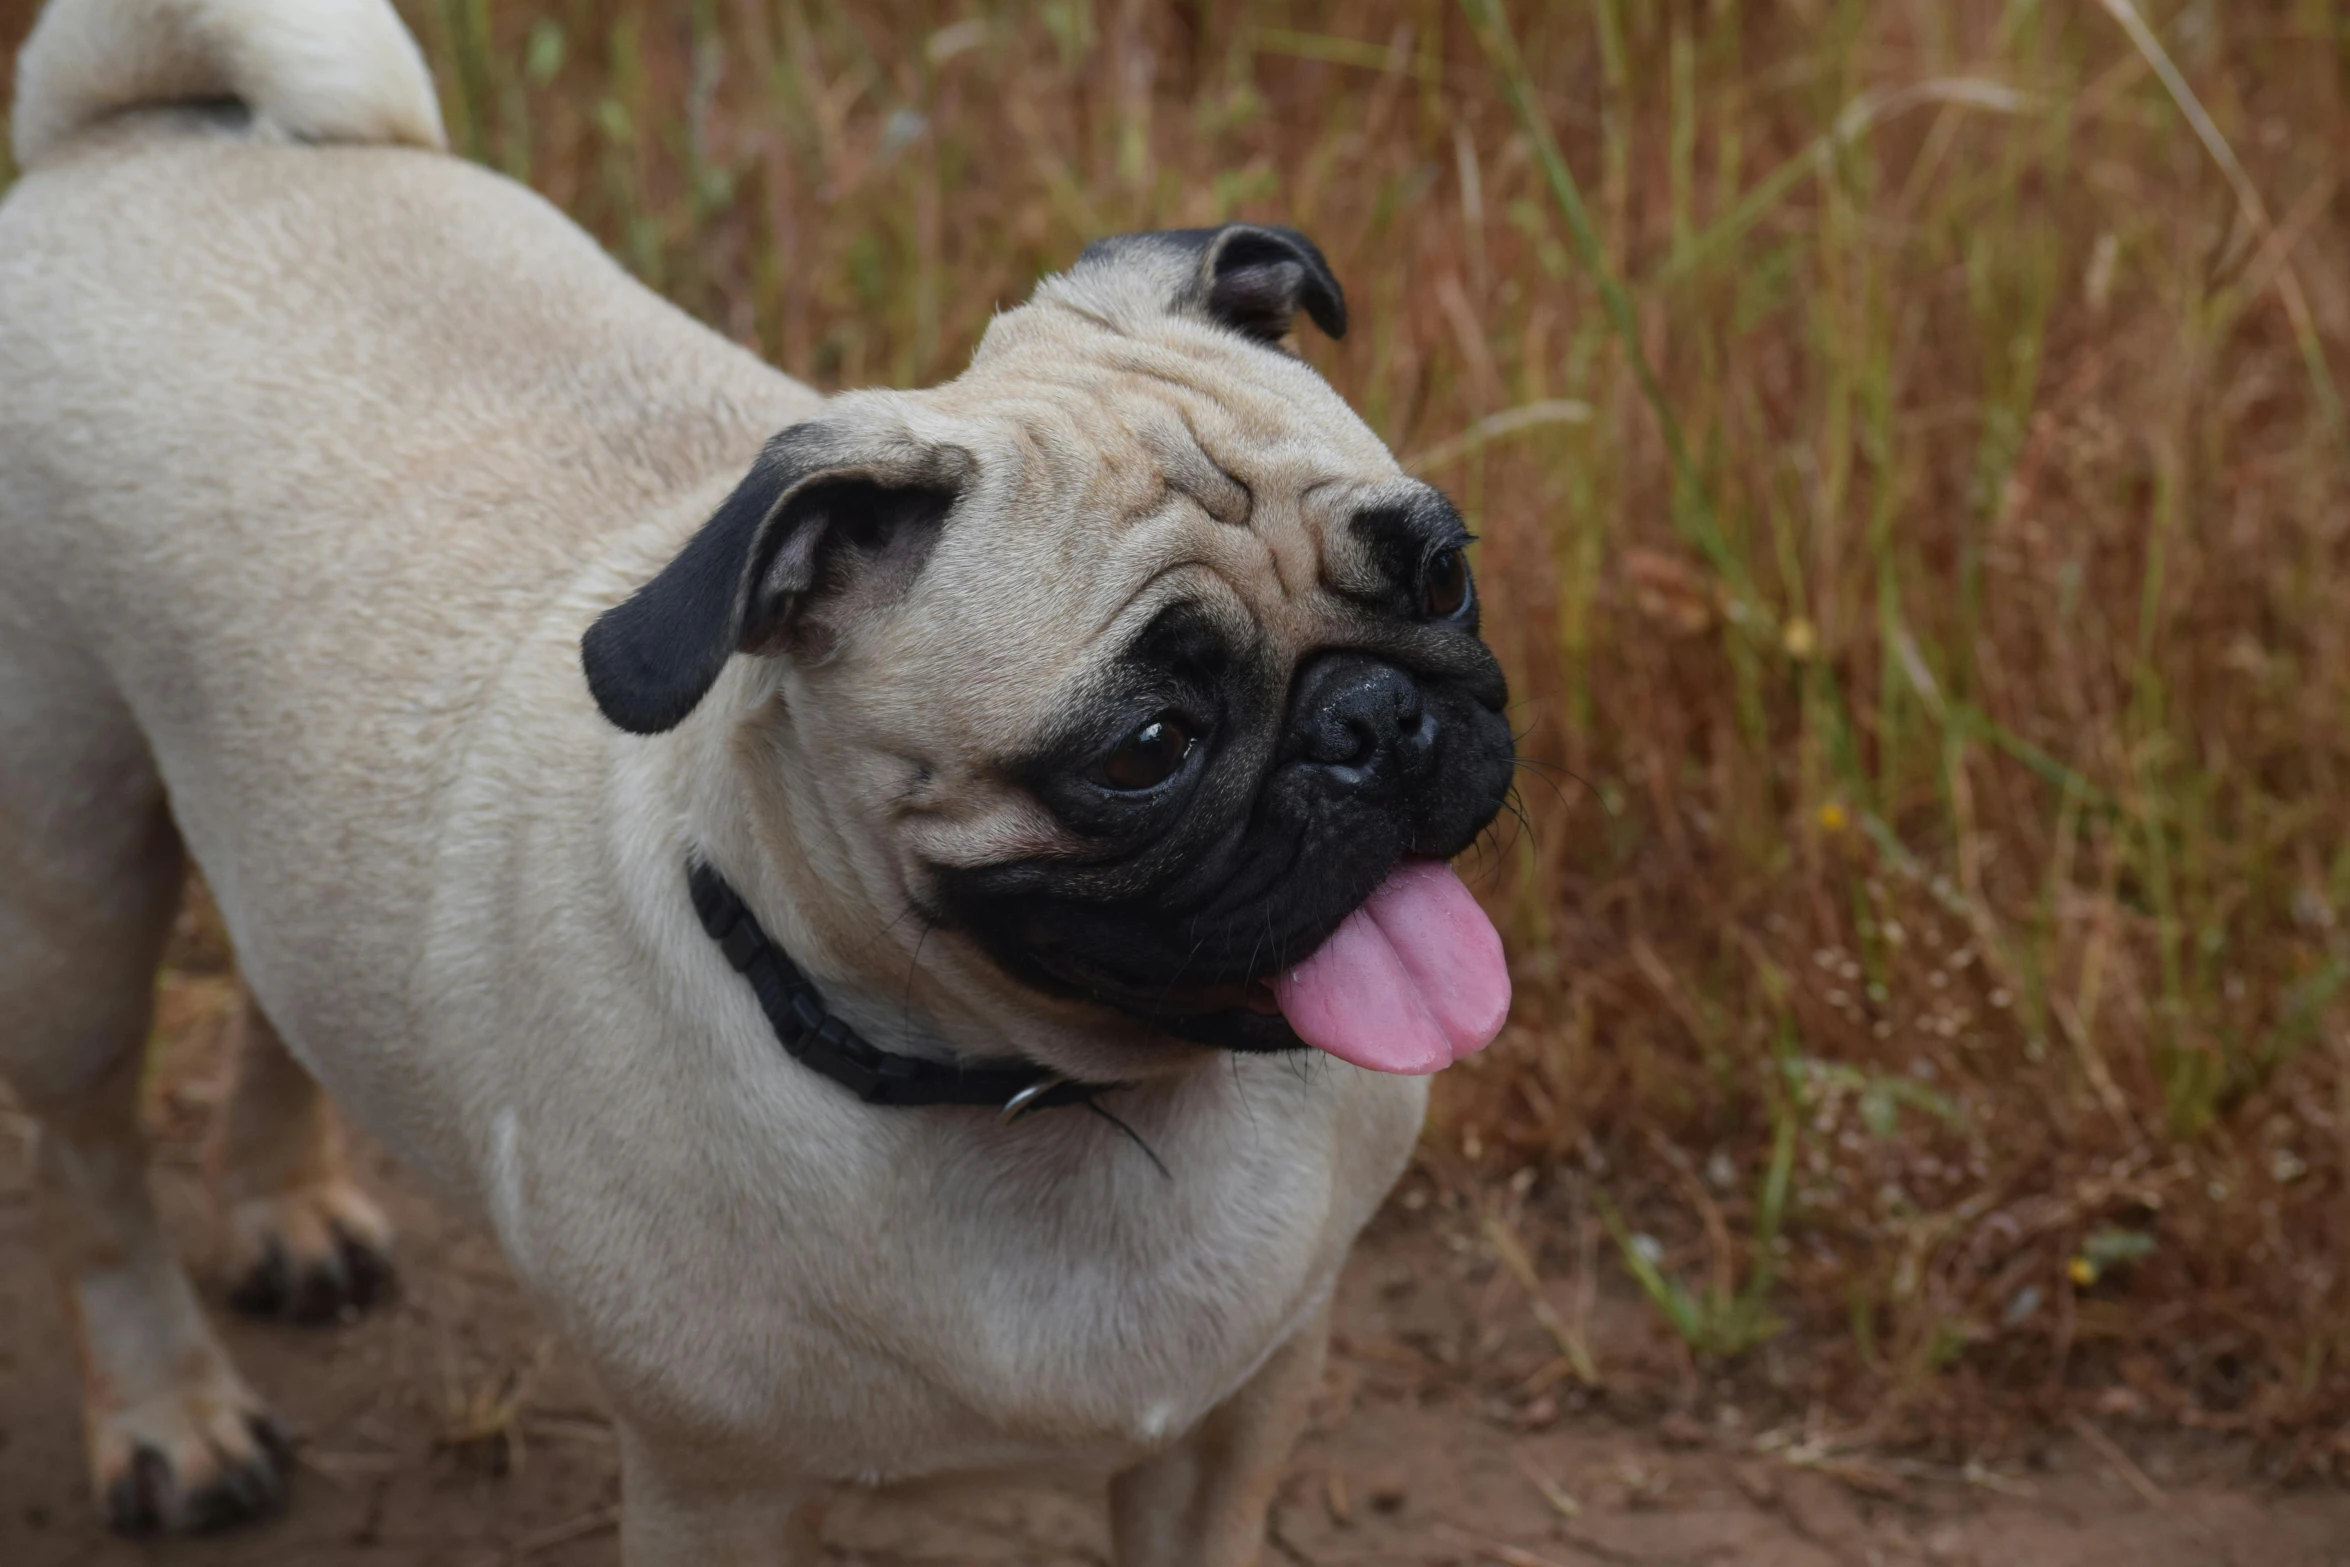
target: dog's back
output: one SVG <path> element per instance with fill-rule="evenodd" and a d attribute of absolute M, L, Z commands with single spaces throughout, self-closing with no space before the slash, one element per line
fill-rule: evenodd
<path fill-rule="evenodd" d="M 22 53 L 14 132 L 26 171 L 0 206 L 0 884 L 22 898 L 0 897 L 0 1016 L 28 1015 L 83 954 L 118 951 L 131 995 L 184 840 L 223 905 L 244 971 L 290 1035 L 302 1032 L 308 989 L 338 984 L 348 1032 L 402 1026 L 401 986 L 445 835 L 446 791 L 489 694 L 541 645 L 552 710 L 593 723 L 564 606 L 612 550 L 659 558 L 697 524 L 770 433 L 813 409 L 816 397 L 643 290 L 559 212 L 517 184 L 444 154 L 425 70 L 384 0 L 60 0 Z"/>
<path fill-rule="evenodd" d="M 814 397 L 641 289 L 567 219 L 518 185 L 439 152 L 440 124 L 423 64 L 385 0 L 61 0 L 47 10 L 22 54 L 13 133 L 26 172 L 0 208 L 0 749 L 35 815 L 93 795 L 92 778 L 159 777 L 260 978 L 273 946 L 245 907 L 301 908 L 288 889 L 330 864 L 413 878 L 462 726 L 526 635 L 616 534 L 650 526 L 657 555 L 707 512 L 700 488 L 731 481 L 767 434 L 809 411 Z M 416 887 L 379 887 L 375 907 L 414 907 Z M 90 833 L 80 820 L 49 820 L 33 837 Z M 303 964 L 358 960 L 358 953 L 312 952 Z"/>

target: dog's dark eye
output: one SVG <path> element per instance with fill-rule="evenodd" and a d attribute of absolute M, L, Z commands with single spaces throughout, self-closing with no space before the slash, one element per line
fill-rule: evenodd
<path fill-rule="evenodd" d="M 1471 589 L 1471 577 L 1464 553 L 1459 547 L 1449 547 L 1436 553 L 1424 567 L 1421 594 L 1423 613 L 1434 618 L 1448 618 L 1460 613 L 1468 601 Z"/>
<path fill-rule="evenodd" d="M 1100 779 L 1113 789 L 1124 791 L 1148 790 L 1166 781 L 1179 770 L 1195 743 L 1191 730 L 1177 714 L 1162 714 L 1126 736 L 1101 764 Z"/>

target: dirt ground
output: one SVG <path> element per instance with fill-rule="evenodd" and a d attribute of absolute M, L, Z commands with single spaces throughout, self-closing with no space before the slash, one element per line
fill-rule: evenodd
<path fill-rule="evenodd" d="M 1573 1389 L 1517 1281 L 1496 1264 L 1470 1222 L 1415 1179 L 1368 1236 L 1347 1274 L 1329 1381 L 1281 1496 L 1266 1563 L 1391 1567 L 1973 1564 L 1977 1567 L 2062 1567 L 2120 1562 L 2153 1567 L 2312 1567 L 2350 1562 L 2350 1493 L 2276 1490 L 2251 1478 L 2245 1454 L 2224 1449 L 2122 1448 L 2094 1428 L 2053 1439 L 2028 1467 L 1963 1472 L 1842 1451 L 1798 1423 L 1770 1430 L 1713 1400 L 1708 1416 L 1634 1416 Z M 590 1383 L 543 1334 L 487 1239 L 438 1215 L 379 1152 L 365 1159 L 401 1230 L 402 1288 L 369 1318 L 310 1330 L 222 1320 L 245 1372 L 294 1425 L 301 1443 L 289 1510 L 274 1522 L 215 1539 L 128 1545 L 103 1532 L 83 1487 L 72 1360 L 54 1296 L 34 1250 L 27 1189 L 30 1125 L 0 1100 L 0 1564 L 10 1567 L 301 1565 L 305 1567 L 588 1567 L 617 1560 L 615 1447 Z M 1108 1562 L 1099 1488 L 1041 1485 L 843 1499 L 827 1518 L 828 1561 L 879 1567 L 958 1563 L 1070 1567 Z M 175 1051 L 154 1085 L 161 1197 L 208 1296 L 222 1307 L 196 1155 L 223 1063 L 201 1048 Z M 1653 1320 L 1607 1285 L 1587 1320 L 1604 1367 L 1670 1359 Z"/>

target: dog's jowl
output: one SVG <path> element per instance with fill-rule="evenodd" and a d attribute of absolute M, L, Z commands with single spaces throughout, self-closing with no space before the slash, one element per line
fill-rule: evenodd
<path fill-rule="evenodd" d="M 966 373 L 932 390 L 818 396 L 673 311 L 523 188 L 448 156 L 422 60 L 384 0 L 55 0 L 21 54 L 13 136 L 24 174 L 0 209 L 0 1071 L 38 1120 L 42 1228 L 81 1343 L 92 1487 L 125 1530 L 211 1528 L 280 1505 L 280 1429 L 216 1341 L 149 1208 L 134 1109 L 151 974 L 191 860 L 219 899 L 248 989 L 243 1062 L 214 1157 L 241 1304 L 288 1317 L 364 1308 L 383 1282 L 392 1240 L 345 1167 L 332 1101 L 481 1223 L 609 1395 L 623 1442 L 626 1559 L 643 1564 L 805 1560 L 798 1515 L 829 1488 L 1049 1464 L 1107 1476 L 1121 1564 L 1252 1562 L 1273 1488 L 1317 1375 L 1336 1270 L 1410 1153 L 1430 1073 L 1491 1039 L 1509 1003 L 1499 938 L 1448 866 L 1501 808 L 1514 752 L 1458 513 L 1396 461 L 1290 344 L 1292 330 L 1346 330 L 1340 281 L 1302 234 L 1253 224 L 1103 239 L 992 325 Z"/>

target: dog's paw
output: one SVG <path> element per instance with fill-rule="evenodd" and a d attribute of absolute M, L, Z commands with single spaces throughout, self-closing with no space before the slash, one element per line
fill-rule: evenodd
<path fill-rule="evenodd" d="M 298 1323 L 342 1320 L 367 1310 L 388 1296 L 393 1281 L 390 1228 L 379 1208 L 351 1182 L 334 1180 L 239 1202 L 229 1212 L 231 1303 L 247 1314 Z"/>
<path fill-rule="evenodd" d="M 118 1533 L 134 1537 L 165 1533 L 207 1533 L 270 1515 L 281 1506 L 292 1448 L 286 1429 L 232 1373 L 222 1368 L 164 1396 L 93 1417 L 90 1436 L 93 1484 L 107 1525 Z"/>

